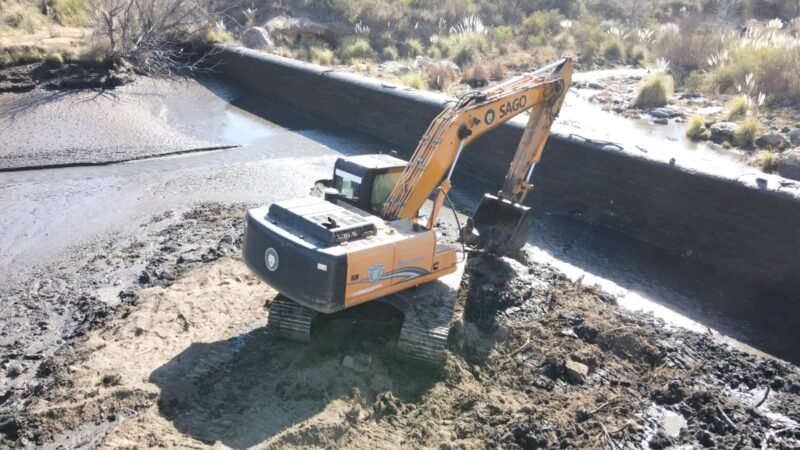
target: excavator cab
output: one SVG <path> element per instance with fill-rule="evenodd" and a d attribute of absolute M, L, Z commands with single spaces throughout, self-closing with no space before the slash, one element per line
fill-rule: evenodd
<path fill-rule="evenodd" d="M 337 191 L 335 198 L 376 215 L 380 215 L 386 200 L 401 177 L 407 162 L 386 154 L 369 154 L 337 159 L 334 170 L 332 187 Z"/>

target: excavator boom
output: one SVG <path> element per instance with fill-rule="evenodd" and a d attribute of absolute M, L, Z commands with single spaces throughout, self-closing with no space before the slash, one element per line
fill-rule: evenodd
<path fill-rule="evenodd" d="M 384 204 L 383 215 L 386 220 L 415 220 L 421 207 L 434 191 L 438 191 L 428 225 L 434 225 L 445 197 L 451 186 L 450 179 L 461 152 L 474 140 L 525 111 L 530 111 L 531 115 L 503 185 L 497 196 L 485 197 L 474 218 L 475 228 L 485 243 L 491 242 L 490 249 L 498 254 L 516 250 L 496 243 L 501 242 L 513 242 L 512 247 L 521 247 L 529 230 L 529 209 L 521 205 L 532 186 L 529 182 L 534 166 L 539 160 L 553 122 L 560 109 L 571 79 L 573 64 L 571 58 L 565 58 L 532 73 L 525 73 L 480 92 L 468 94 L 446 108 L 431 124 L 421 140 L 400 179 Z"/>

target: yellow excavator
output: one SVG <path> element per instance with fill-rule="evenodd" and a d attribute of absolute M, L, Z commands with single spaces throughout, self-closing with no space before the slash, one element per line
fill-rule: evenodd
<path fill-rule="evenodd" d="M 530 179 L 570 84 L 574 62 L 568 57 L 533 72 L 522 74 L 478 92 L 471 92 L 445 108 L 427 128 L 409 162 L 384 154 L 340 158 L 335 162 L 332 185 L 322 196 L 282 201 L 247 211 L 243 256 L 248 267 L 279 293 L 270 306 L 267 332 L 291 340 L 309 343 L 314 319 L 319 313 L 329 314 L 373 300 L 387 302 L 405 313 L 397 348 L 399 357 L 434 366 L 442 363 L 465 260 L 458 258 L 459 247 L 438 242 L 435 227 L 441 209 L 451 187 L 451 177 L 459 158 L 472 141 L 527 110 L 531 115 L 499 195 L 486 194 L 472 218 L 461 231 L 462 240 L 493 254 L 507 254 L 520 250 L 526 241 L 532 225 L 530 208 L 521 204 L 532 187 Z M 420 215 L 420 210 L 435 193 L 428 217 Z"/>

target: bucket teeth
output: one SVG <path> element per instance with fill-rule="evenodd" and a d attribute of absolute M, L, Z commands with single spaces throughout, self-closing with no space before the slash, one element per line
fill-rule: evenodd
<path fill-rule="evenodd" d="M 269 334 L 278 337 L 296 342 L 307 343 L 311 342 L 311 330 L 314 318 L 317 312 L 298 304 L 284 296 L 279 294 L 270 305 L 269 310 L 267 329 Z"/>

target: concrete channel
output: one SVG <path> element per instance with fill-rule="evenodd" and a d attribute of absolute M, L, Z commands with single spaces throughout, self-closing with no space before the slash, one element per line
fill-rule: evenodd
<path fill-rule="evenodd" d="M 649 158 L 617 144 L 589 139 L 580 136 L 553 133 L 534 178 L 537 188 L 527 201 L 540 211 L 575 217 L 592 224 L 610 228 L 651 244 L 672 254 L 688 257 L 723 273 L 745 278 L 762 287 L 765 293 L 779 293 L 788 301 L 800 291 L 800 200 L 796 191 L 785 190 L 785 183 L 766 180 L 759 176 L 743 179 L 710 170 L 704 172 Z M 408 158 L 430 122 L 451 97 L 401 88 L 361 76 L 246 49 L 226 47 L 219 50 L 220 70 L 227 78 L 276 102 L 379 138 L 395 145 L 400 156 Z M 524 122 L 512 121 L 477 141 L 461 158 L 455 182 L 466 181 L 478 191 L 492 191 L 499 187 L 524 127 Z"/>

